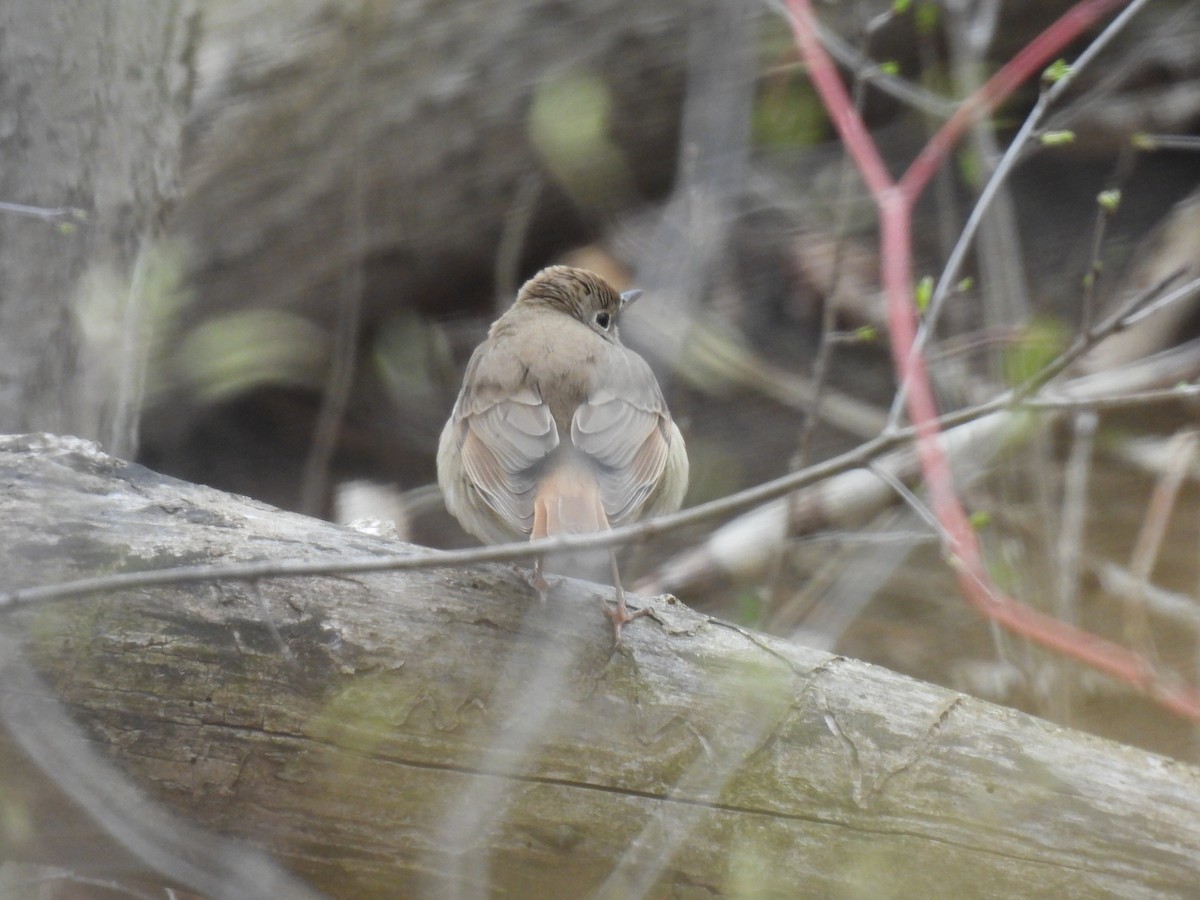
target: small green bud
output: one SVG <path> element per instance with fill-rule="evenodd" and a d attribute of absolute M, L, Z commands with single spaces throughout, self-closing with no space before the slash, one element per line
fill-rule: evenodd
<path fill-rule="evenodd" d="M 1058 59 L 1044 70 L 1041 77 L 1043 84 L 1047 85 L 1051 85 L 1056 83 L 1073 73 L 1073 67 L 1063 59 Z"/>
<path fill-rule="evenodd" d="M 922 314 L 927 310 L 932 298 L 934 283 L 932 276 L 926 275 L 918 283 L 915 293 L 915 300 L 918 312 Z"/>
<path fill-rule="evenodd" d="M 1073 143 L 1075 139 L 1075 132 L 1067 130 L 1061 130 L 1059 131 L 1050 131 L 1046 132 L 1040 136 L 1040 140 L 1043 146 L 1059 146 Z"/>

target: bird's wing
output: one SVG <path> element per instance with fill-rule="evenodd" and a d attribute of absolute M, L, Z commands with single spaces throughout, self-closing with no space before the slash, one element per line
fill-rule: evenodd
<path fill-rule="evenodd" d="M 529 533 L 533 527 L 535 491 L 540 462 L 559 445 L 559 434 L 552 415 L 538 391 L 524 382 L 523 366 L 494 347 L 489 354 L 480 353 L 486 345 L 481 345 L 472 359 L 454 414 L 459 436 L 461 457 L 465 473 L 486 504 L 515 531 Z"/>
<path fill-rule="evenodd" d="M 638 355 L 619 345 L 613 345 L 610 351 L 597 361 L 591 382 L 595 386 L 573 416 L 570 437 L 574 446 L 594 462 L 604 507 L 610 523 L 615 526 L 634 520 L 657 486 L 668 460 L 673 430 L 661 389 L 647 363 Z"/>

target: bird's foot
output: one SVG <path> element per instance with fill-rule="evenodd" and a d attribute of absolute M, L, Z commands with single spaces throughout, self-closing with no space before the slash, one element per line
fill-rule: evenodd
<path fill-rule="evenodd" d="M 540 604 L 545 604 L 551 591 L 563 583 L 563 578 L 547 579 L 543 573 L 539 559 L 532 573 L 525 571 L 525 577 L 532 588 L 537 592 Z"/>
<path fill-rule="evenodd" d="M 614 650 L 623 647 L 622 634 L 622 629 L 624 625 L 636 619 L 651 613 L 650 607 L 645 607 L 631 612 L 626 605 L 623 590 L 618 588 L 616 594 L 616 606 L 610 606 L 606 598 L 602 598 L 602 607 L 605 614 L 612 623 L 614 638 Z"/>

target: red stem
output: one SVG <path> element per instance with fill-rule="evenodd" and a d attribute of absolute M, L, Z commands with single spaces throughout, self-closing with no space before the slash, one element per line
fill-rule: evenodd
<path fill-rule="evenodd" d="M 967 599 L 983 616 L 1052 651 L 1068 656 L 1138 687 L 1169 711 L 1200 721 L 1200 693 L 1193 688 L 1166 686 L 1156 675 L 1149 661 L 1128 649 L 1046 615 L 1004 594 L 989 579 L 976 535 L 955 490 L 951 468 L 937 436 L 937 408 L 923 356 L 912 352 L 918 320 L 912 297 L 911 226 L 913 204 L 965 130 L 990 111 L 1108 11 L 1130 0 L 1081 0 L 1019 52 L 962 105 L 924 147 L 898 184 L 891 178 L 834 65 L 818 38 L 809 0 L 788 0 L 794 37 L 808 65 L 810 76 L 843 142 L 868 186 L 879 210 L 881 234 L 881 276 L 886 300 L 892 356 L 900 384 L 908 384 L 907 411 L 918 432 L 916 445 L 933 510 L 943 530 L 946 551 Z"/>
<path fill-rule="evenodd" d="M 922 193 L 929 180 L 965 131 L 990 112 L 1032 76 L 1041 72 L 1049 61 L 1067 45 L 1112 9 L 1127 5 L 1131 0 L 1081 0 L 1022 49 L 975 92 L 965 100 L 922 149 L 900 181 L 905 194 L 913 202 Z M 800 0 L 805 6 L 809 0 Z"/>

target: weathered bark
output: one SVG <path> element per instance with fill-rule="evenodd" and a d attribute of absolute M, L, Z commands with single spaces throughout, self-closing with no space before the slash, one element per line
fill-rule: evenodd
<path fill-rule="evenodd" d="M 522 180 L 535 175 L 546 180 L 541 207 L 554 223 L 545 234 L 534 229 L 520 249 L 534 255 L 565 244 L 565 231 L 583 232 L 538 136 L 532 108 L 539 91 L 562 87 L 568 102 L 556 108 L 565 128 L 578 126 L 572 115 L 597 116 L 595 141 L 610 141 L 634 180 L 622 186 L 607 182 L 593 214 L 632 206 L 648 193 L 665 190 L 673 168 L 690 14 L 724 0 L 630 2 L 610 0 L 587 4 L 445 0 L 382 4 L 369 0 L 223 3 L 208 13 L 199 65 L 202 82 L 191 131 L 186 201 L 173 225 L 192 253 L 189 276 L 202 291 L 197 300 L 207 313 L 246 306 L 289 308 L 328 323 L 343 295 L 347 268 L 366 268 L 365 294 L 379 309 L 409 304 L 437 311 L 456 290 L 488 284 L 502 233 Z M 596 150 L 586 139 L 580 153 Z"/>
<path fill-rule="evenodd" d="M 0 15 L 0 202 L 43 208 L 79 208 L 87 217 L 81 224 L 68 214 L 43 220 L 0 210 L 0 427 L 7 431 L 47 429 L 91 436 L 122 453 L 134 452 L 143 360 L 140 342 L 144 300 L 139 279 L 139 256 L 157 233 L 166 204 L 177 190 L 183 124 L 191 83 L 192 0 L 168 0 L 147 4 L 5 0 Z"/>
<path fill-rule="evenodd" d="M 456 889 L 460 896 L 629 896 L 644 888 L 650 896 L 879 896 L 901 886 L 909 896 L 1158 896 L 1190 893 L 1200 861 L 1200 773 L 1190 768 L 843 658 L 790 645 L 705 617 L 663 597 L 649 601 L 656 614 L 626 628 L 626 649 L 615 654 L 591 584 L 566 581 L 543 610 L 511 567 L 483 566 L 475 569 L 296 578 L 134 590 L 8 609 L 3 622 L 105 756 L 173 811 L 208 829 L 254 841 L 334 897 L 410 896 Z M 99 573 L 232 560 L 395 554 L 394 543 L 160 476 L 69 442 L 21 437 L 0 443 L 2 567 L 8 589 Z M 57 793 L 48 779 L 11 784 L 12 734 L 4 745 L 4 791 L 34 812 Z M 6 855 L 52 843 L 52 833 L 17 841 L 5 833 Z"/>
<path fill-rule="evenodd" d="M 753 55 L 765 23 L 783 35 L 786 26 L 767 8 L 750 5 L 748 24 L 720 11 L 746 6 L 730 0 L 599 0 L 586 4 L 524 0 L 415 0 L 395 5 L 366 0 L 234 0 L 208 9 L 198 62 L 200 84 L 188 142 L 187 197 L 172 225 L 191 253 L 189 273 L 206 314 L 251 306 L 284 307 L 328 323 L 351 267 L 365 270 L 364 296 L 380 311 L 406 305 L 437 313 L 469 296 L 486 304 L 499 246 L 523 179 L 536 175 L 545 182 L 534 223 L 518 247 L 527 263 L 537 261 L 609 226 L 604 213 L 627 212 L 664 193 L 675 175 L 684 95 L 704 90 L 699 78 L 739 91 L 758 73 L 716 58 L 710 44 L 743 43 Z M 1196 77 L 1192 43 L 1197 16 L 1149 10 L 1118 43 L 1131 68 L 1160 67 L 1183 83 Z M 1065 10 L 1071 1 L 1005 3 L 988 59 L 998 66 Z M 683 159 L 747 153 L 748 135 L 719 120 L 712 129 L 692 122 Z M 863 26 L 890 6 L 881 0 L 864 6 L 823 5 L 822 24 L 856 46 Z M 911 57 L 914 41 L 909 18 L 898 15 L 887 28 L 872 31 L 870 46 L 877 58 Z M 540 129 L 534 106 L 555 88 L 564 90 L 553 110 L 563 128 L 584 128 L 574 144 L 559 146 Z M 571 193 L 585 172 L 562 170 L 556 147 L 602 181 L 603 198 Z M 632 179 L 628 184 L 603 165 L 597 142 L 609 143 Z M 1122 130 L 1172 131 L 1188 127 L 1184 120 L 1130 121 Z M 1090 108 L 1073 113 L 1072 128 L 1105 114 Z M 1134 106 L 1150 116 L 1150 103 L 1142 96 Z M 718 101 L 708 113 L 726 114 Z M 1170 31 L 1153 32 L 1167 18 Z M 1195 101 L 1175 106 L 1183 115 Z"/>

